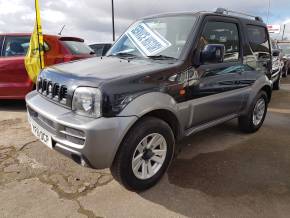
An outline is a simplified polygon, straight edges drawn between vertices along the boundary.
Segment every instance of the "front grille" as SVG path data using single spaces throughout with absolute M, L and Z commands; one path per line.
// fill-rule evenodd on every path
M 46 79 L 39 78 L 37 85 L 37 91 L 42 95 L 55 101 L 65 105 L 67 104 L 67 87 L 65 86 Z

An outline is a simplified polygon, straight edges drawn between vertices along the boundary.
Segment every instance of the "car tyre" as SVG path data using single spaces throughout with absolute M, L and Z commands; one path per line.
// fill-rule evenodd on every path
M 278 79 L 273 83 L 273 90 L 280 90 L 281 78 L 282 76 L 280 71 Z
M 267 112 L 268 104 L 268 100 L 267 93 L 263 91 L 261 91 L 256 97 L 252 104 L 251 105 L 250 109 L 247 115 L 246 115 L 239 117 L 239 126 L 241 130 L 242 131 L 246 133 L 253 133 L 259 130 L 261 126 L 262 126 L 266 116 Z
M 161 178 L 166 171 L 174 155 L 174 151 L 175 141 L 173 132 L 169 125 L 163 120 L 153 117 L 146 117 L 141 120 L 131 128 L 125 137 L 117 153 L 113 163 L 110 169 L 115 180 L 116 180 L 126 188 L 135 191 L 143 191 L 155 185 Z

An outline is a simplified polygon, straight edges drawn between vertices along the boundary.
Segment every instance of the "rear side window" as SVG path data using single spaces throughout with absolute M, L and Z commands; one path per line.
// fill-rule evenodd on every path
M 237 24 L 233 23 L 223 22 L 213 22 L 211 21 L 206 24 L 202 35 L 200 39 L 200 44 L 202 45 L 202 49 L 208 44 L 221 44 L 225 46 L 225 56 L 224 61 L 227 62 L 234 61 L 238 61 L 239 59 L 240 48 L 239 33 Z
M 270 57 L 270 45 L 268 36 L 267 31 L 265 27 L 256 26 L 252 25 L 248 25 L 247 28 L 247 32 L 249 40 L 250 45 L 253 52 L 260 57 Z
M 3 41 L 4 37 L 2 36 L 0 36 L 0 57 L 2 54 Z
M 84 43 L 83 42 L 75 41 L 64 41 L 62 40 L 63 43 L 68 50 L 74 55 L 91 54 L 95 52 L 88 46 Z
M 4 57 L 19 56 L 25 56 L 29 47 L 30 39 L 30 37 L 28 36 L 7 36 L 5 40 L 2 53 Z

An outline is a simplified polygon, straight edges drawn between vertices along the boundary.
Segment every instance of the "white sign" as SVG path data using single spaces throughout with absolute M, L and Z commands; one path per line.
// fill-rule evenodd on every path
M 279 25 L 267 25 L 269 33 L 279 34 L 281 30 L 281 26 Z
M 171 43 L 168 41 L 162 36 L 157 32 L 151 29 L 144 23 L 138 23 L 131 28 L 130 28 L 126 34 L 128 37 L 141 53 L 146 56 L 150 56 L 155 55 L 161 52 L 171 46 Z

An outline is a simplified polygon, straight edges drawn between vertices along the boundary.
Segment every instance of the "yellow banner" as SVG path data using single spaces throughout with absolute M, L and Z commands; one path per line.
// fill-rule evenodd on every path
M 37 77 L 39 73 L 44 67 L 44 43 L 41 23 L 39 5 L 38 0 L 35 0 L 36 20 L 34 30 L 31 36 L 29 48 L 25 58 L 25 66 L 28 74 L 31 80 L 35 83 L 37 79 Z

